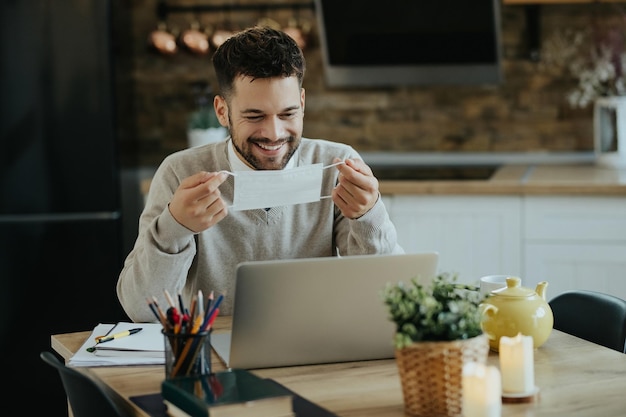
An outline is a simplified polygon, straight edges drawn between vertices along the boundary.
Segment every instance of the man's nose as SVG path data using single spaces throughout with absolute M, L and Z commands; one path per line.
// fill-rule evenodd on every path
M 269 117 L 265 122 L 262 133 L 264 137 L 266 137 L 272 140 L 278 140 L 286 136 L 287 129 L 286 128 L 286 122 L 277 117 Z

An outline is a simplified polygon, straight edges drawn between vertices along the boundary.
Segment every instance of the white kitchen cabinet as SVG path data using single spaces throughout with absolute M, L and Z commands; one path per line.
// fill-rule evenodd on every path
M 550 299 L 564 291 L 574 289 L 585 289 L 599 291 L 615 295 L 626 299 L 626 199 L 622 197 L 568 196 L 553 196 L 549 197 L 527 196 L 524 200 L 524 285 L 534 287 L 538 281 L 548 281 L 547 298 Z
M 475 284 L 481 276 L 499 274 L 521 275 L 521 197 L 517 196 L 401 195 L 387 195 L 383 198 L 398 232 L 399 244 L 408 252 L 438 251 L 440 255 L 439 271 L 444 272 L 458 272 L 460 282 Z
M 548 281 L 548 286 L 546 292 L 548 300 L 567 290 L 584 289 L 608 293 L 626 299 L 626 244 L 587 244 L 583 242 L 563 243 L 526 243 L 525 248 L 525 285 L 534 288 L 539 281 Z

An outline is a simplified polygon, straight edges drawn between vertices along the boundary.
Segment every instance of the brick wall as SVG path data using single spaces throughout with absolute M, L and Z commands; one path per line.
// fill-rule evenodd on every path
M 546 151 L 588 151 L 593 149 L 591 108 L 574 110 L 567 103 L 565 93 L 575 85 L 575 80 L 541 71 L 541 60 L 530 60 L 528 25 L 524 6 L 502 6 L 504 72 L 505 81 L 499 86 L 412 87 L 354 90 L 330 89 L 325 87 L 313 11 L 303 9 L 295 17 L 314 25 L 305 52 L 308 67 L 304 85 L 307 91 L 304 136 L 323 138 L 349 143 L 360 151 L 406 151 L 505 152 Z M 156 12 L 157 0 L 127 0 L 114 3 L 115 63 L 117 74 L 117 99 L 118 129 L 123 167 L 156 166 L 169 153 L 187 147 L 186 118 L 194 107 L 190 84 L 196 81 L 215 83 L 209 56 L 199 57 L 183 51 L 171 56 L 158 55 L 147 47 L 147 36 L 160 22 Z M 294 14 L 290 9 L 265 12 L 240 12 L 201 14 L 177 13 L 168 15 L 167 27 L 181 31 L 197 18 L 201 25 L 242 27 L 253 25 L 260 17 L 269 17 L 285 25 Z M 557 29 L 587 27 L 594 4 L 546 5 L 540 8 L 540 35 L 543 39 Z M 227 1 L 196 0 L 198 4 L 234 4 Z M 168 0 L 168 4 L 195 4 L 185 0 Z

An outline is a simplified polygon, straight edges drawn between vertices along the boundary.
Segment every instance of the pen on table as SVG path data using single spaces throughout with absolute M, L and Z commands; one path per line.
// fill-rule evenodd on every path
M 142 330 L 142 328 L 134 328 L 128 330 L 110 335 L 100 336 L 95 338 L 97 344 L 93 346 L 86 349 L 89 352 L 94 352 L 96 349 L 96 345 L 110 341 L 116 339 L 134 334 L 135 334 Z
M 98 344 L 107 342 L 112 340 L 117 339 L 135 334 L 141 331 L 143 329 L 141 328 L 134 328 L 128 330 L 117 333 L 116 333 L 112 335 L 101 337 L 96 338 L 96 341 Z

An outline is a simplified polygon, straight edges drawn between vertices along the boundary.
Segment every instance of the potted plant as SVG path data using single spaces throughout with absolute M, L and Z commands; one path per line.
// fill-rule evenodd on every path
M 464 364 L 468 362 L 486 363 L 489 350 L 488 340 L 481 327 L 482 316 L 479 305 L 483 299 L 475 287 L 457 283 L 457 274 L 441 273 L 426 285 L 414 277 L 409 283 L 388 284 L 381 293 L 381 297 L 389 312 L 389 318 L 396 326 L 393 342 L 395 347 L 395 356 L 401 381 L 406 412 L 413 416 L 462 416 L 462 369 Z

